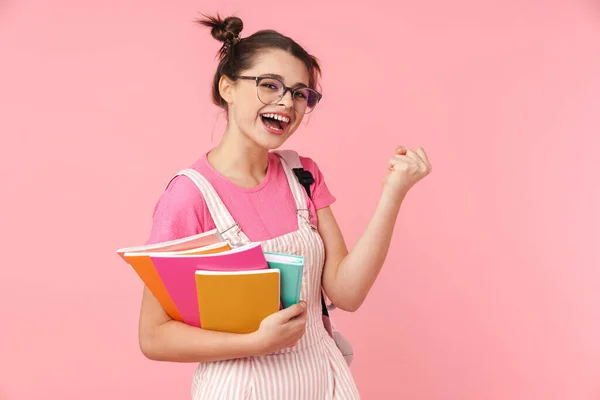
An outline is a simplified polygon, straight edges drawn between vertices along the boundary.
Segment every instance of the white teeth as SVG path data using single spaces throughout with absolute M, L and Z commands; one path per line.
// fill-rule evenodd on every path
M 263 114 L 264 117 L 275 119 L 283 122 L 288 123 L 290 119 L 288 117 L 270 113 L 268 114 Z

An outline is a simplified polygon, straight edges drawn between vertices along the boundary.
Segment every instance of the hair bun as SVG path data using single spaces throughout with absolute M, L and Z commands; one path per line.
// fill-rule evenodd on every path
M 211 34 L 213 38 L 226 44 L 232 43 L 239 38 L 239 35 L 243 28 L 243 23 L 241 19 L 237 17 L 229 17 L 222 19 L 218 14 L 215 16 L 205 16 L 205 19 L 197 21 L 202 25 L 211 28 Z

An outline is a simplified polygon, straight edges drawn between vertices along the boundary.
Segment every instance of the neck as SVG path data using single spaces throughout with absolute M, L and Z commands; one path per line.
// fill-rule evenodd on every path
M 262 180 L 266 175 L 268 164 L 268 150 L 260 147 L 245 135 L 228 125 L 220 142 L 208 155 L 208 160 L 215 169 L 224 176 L 240 183 L 247 182 L 244 186 L 256 184 Z

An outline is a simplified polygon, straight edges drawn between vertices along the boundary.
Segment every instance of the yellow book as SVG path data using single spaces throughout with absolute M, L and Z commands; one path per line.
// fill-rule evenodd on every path
M 195 276 L 201 327 L 208 330 L 236 333 L 251 333 L 258 329 L 262 319 L 280 310 L 280 271 L 276 269 L 260 269 L 262 270 L 239 271 L 216 271 L 196 270 Z

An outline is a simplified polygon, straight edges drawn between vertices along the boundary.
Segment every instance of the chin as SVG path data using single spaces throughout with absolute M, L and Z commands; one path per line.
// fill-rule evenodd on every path
M 257 142 L 260 146 L 268 150 L 272 150 L 276 149 L 280 147 L 286 142 L 289 137 L 289 136 L 270 137 L 268 136 L 266 137 L 261 135 L 261 136 Z
M 294 127 L 289 127 L 287 131 L 280 134 L 276 134 L 270 133 L 259 127 L 251 139 L 261 147 L 268 150 L 273 150 L 278 148 L 282 146 L 292 135 L 295 130 Z

